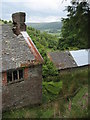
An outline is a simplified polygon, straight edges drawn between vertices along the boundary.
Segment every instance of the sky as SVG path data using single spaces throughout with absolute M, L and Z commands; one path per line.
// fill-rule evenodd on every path
M 62 19 L 60 18 L 65 18 L 67 14 L 66 10 L 65 12 L 66 6 L 70 5 L 70 1 L 72 0 L 0 0 L 0 18 L 6 20 L 12 20 L 12 13 L 19 12 L 25 12 L 26 14 L 26 22 L 52 22 L 59 21 Z

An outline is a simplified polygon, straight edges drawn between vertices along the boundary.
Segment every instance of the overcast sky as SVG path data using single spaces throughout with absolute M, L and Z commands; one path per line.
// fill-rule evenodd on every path
M 4 19 L 5 20 L 12 20 L 11 17 L 12 13 L 19 12 L 25 12 L 26 14 L 26 22 L 49 22 L 60 21 L 62 17 L 66 17 L 67 12 L 65 11 L 63 10 L 65 10 L 65 6 L 66 6 L 70 5 L 70 1 L 72 0 L 0 0 L 2 4 L 1 3 L 0 9 L 2 6 L 2 16 L 0 13 L 0 18 Z

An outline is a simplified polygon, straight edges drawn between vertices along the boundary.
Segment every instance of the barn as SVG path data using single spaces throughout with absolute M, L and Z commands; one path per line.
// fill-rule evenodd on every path
M 90 63 L 89 59 L 90 53 L 90 49 L 80 49 L 82 50 L 77 50 L 67 51 L 63 51 L 49 52 L 48 55 L 49 58 L 54 64 L 60 73 L 64 73 L 68 71 L 70 72 L 74 70 L 79 70 L 84 68 L 88 68 L 88 67 Z
M 1 35 L 0 40 L 2 43 L 2 54 L 0 57 L 0 58 L 2 61 L 2 68 L 0 71 L 2 74 L 2 107 L 3 111 L 5 110 L 23 107 L 24 106 L 36 104 L 40 104 L 42 100 L 42 69 L 43 59 L 33 42 L 26 31 L 26 27 L 25 20 L 26 14 L 22 12 L 17 12 L 19 13 L 14 13 L 12 16 L 13 24 L 4 24 L 0 25 L 0 30 L 2 31 Z

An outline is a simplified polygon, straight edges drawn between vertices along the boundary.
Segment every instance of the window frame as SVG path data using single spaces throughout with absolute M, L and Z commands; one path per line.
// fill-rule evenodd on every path
M 24 79 L 24 69 L 18 69 L 14 70 L 11 70 L 7 71 L 7 84 L 11 83 L 15 83 L 21 81 L 25 80 Z M 11 78 L 12 78 L 11 82 L 8 78 L 8 73 L 12 75 Z M 13 79 L 15 78 L 14 74 L 15 76 L 14 72 L 17 72 L 17 76 L 15 77 L 18 79 Z M 21 78 L 20 77 L 20 71 L 22 71 Z

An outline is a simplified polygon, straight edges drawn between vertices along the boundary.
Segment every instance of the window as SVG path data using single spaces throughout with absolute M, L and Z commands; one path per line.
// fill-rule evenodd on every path
M 23 77 L 23 70 L 19 70 L 19 79 L 22 79 Z
M 11 82 L 12 80 L 12 73 L 11 72 L 7 72 L 7 82 Z
M 21 68 L 20 70 L 8 71 L 7 74 L 7 80 L 8 84 L 10 82 L 21 80 L 23 79 L 23 70 Z
M 18 71 L 16 70 L 14 71 L 13 72 L 13 80 L 17 80 L 18 78 Z

